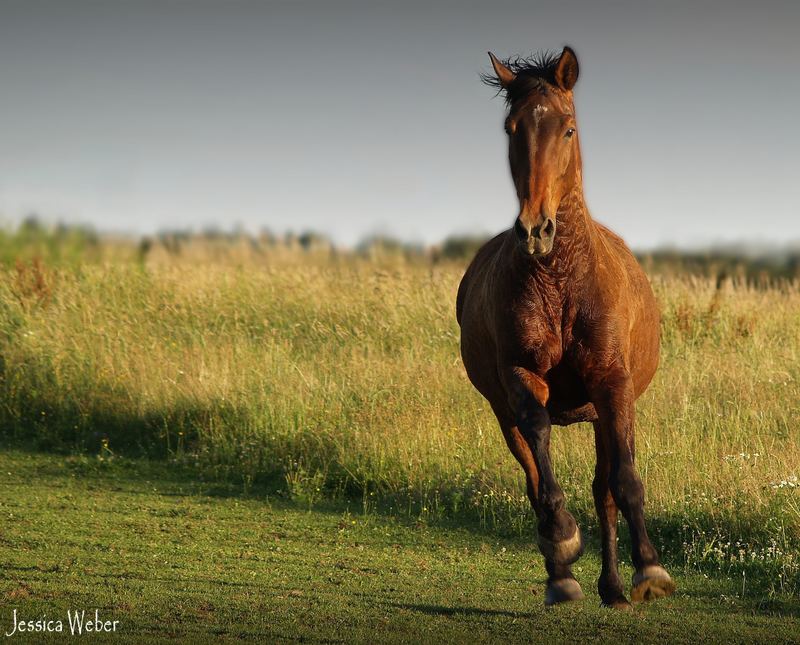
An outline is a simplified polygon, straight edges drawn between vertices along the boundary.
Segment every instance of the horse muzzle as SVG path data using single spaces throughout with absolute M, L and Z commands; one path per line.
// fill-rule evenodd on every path
M 518 217 L 513 228 L 522 249 L 526 254 L 534 257 L 546 255 L 552 250 L 556 231 L 556 223 L 554 218 L 542 216 L 536 224 L 532 226 L 524 222 L 522 217 Z

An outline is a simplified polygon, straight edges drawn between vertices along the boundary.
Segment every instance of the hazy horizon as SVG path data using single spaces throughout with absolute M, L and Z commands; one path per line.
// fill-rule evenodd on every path
M 46 221 L 89 224 L 100 231 L 147 234 L 170 229 L 319 230 L 346 247 L 375 232 L 431 245 L 452 234 L 491 234 L 510 226 L 518 208 L 507 170 L 502 101 L 478 80 L 488 68 L 487 49 L 503 56 L 572 45 L 580 58 L 581 76 L 575 89 L 587 201 L 594 218 L 610 226 L 638 250 L 664 246 L 698 247 L 735 243 L 757 246 L 785 246 L 800 239 L 800 163 L 795 155 L 800 129 L 796 115 L 800 86 L 794 67 L 800 56 L 800 5 L 784 2 L 732 6 L 724 3 L 579 3 L 564 7 L 526 3 L 474 4 L 421 4 L 217 1 L 113 3 L 0 0 L 0 79 L 3 95 L 0 124 L 0 221 L 14 222 L 33 212 Z

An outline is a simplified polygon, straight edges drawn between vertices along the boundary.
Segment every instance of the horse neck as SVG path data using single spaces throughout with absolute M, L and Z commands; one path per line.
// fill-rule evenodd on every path
M 588 264 L 591 256 L 593 233 L 593 227 L 590 215 L 584 199 L 582 187 L 580 183 L 563 199 L 557 212 L 557 228 L 552 260 L 545 259 L 543 266 L 555 270 L 567 271 L 571 278 L 582 277 L 583 273 L 589 269 Z

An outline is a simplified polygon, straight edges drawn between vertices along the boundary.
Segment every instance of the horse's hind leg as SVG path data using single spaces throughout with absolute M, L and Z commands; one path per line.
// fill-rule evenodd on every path
M 580 532 L 574 519 L 565 509 L 564 495 L 554 476 L 549 451 L 551 426 L 548 412 L 545 408 L 547 387 L 541 379 L 528 372 L 518 368 L 507 384 L 510 404 L 515 416 L 515 425 L 503 428 L 509 447 L 524 469 L 529 482 L 528 493 L 538 518 L 539 549 L 545 557 L 548 574 L 548 584 L 545 602 L 549 604 L 581 598 L 583 594 L 570 569 L 570 565 L 579 558 L 583 550 L 583 544 Z
M 596 452 L 597 458 L 594 481 L 592 486 L 595 506 L 599 521 L 602 547 L 602 568 L 598 584 L 598 589 L 603 605 L 619 609 L 630 609 L 630 604 L 624 595 L 623 585 L 619 575 L 617 553 L 617 528 L 618 508 L 611 492 L 609 483 L 610 461 L 608 452 L 607 439 L 602 433 L 598 422 L 594 422 Z

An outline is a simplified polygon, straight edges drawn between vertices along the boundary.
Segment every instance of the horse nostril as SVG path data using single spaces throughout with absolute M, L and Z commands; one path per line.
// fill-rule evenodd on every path
M 555 224 L 553 219 L 548 217 L 542 229 L 542 237 L 547 238 L 552 237 L 555 231 Z
M 529 229 L 525 227 L 520 218 L 517 218 L 515 222 L 514 229 L 517 236 L 520 240 L 525 241 L 529 239 L 530 235 Z

